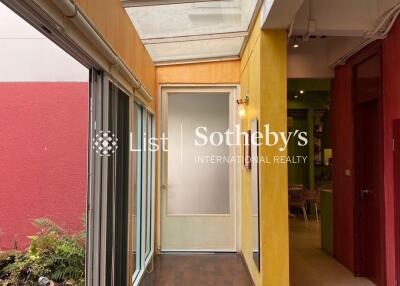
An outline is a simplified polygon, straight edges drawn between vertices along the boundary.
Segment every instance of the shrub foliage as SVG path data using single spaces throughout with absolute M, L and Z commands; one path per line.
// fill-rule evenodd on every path
M 85 232 L 75 233 L 71 233 L 63 229 L 48 218 L 35 219 L 34 224 L 39 230 L 36 235 L 29 237 L 31 241 L 29 249 L 25 252 L 19 252 L 13 251 L 5 253 L 0 253 L 0 285 L 5 286 L 18 285 L 16 286 L 33 285 L 38 285 L 38 279 L 42 276 L 46 277 L 53 281 L 55 285 L 84 285 L 85 269 Z

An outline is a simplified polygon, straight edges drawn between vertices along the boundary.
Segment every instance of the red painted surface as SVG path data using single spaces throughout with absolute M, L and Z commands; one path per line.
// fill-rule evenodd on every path
M 345 65 L 336 69 L 332 95 L 333 133 L 333 155 L 334 159 L 333 172 L 334 214 L 334 254 L 337 259 L 350 269 L 354 270 L 353 218 L 352 212 L 354 205 L 354 199 L 349 197 L 354 193 L 353 172 L 354 174 L 352 127 L 353 129 L 352 94 L 352 59 Z M 394 187 L 392 142 L 393 134 L 393 120 L 400 119 L 400 20 L 398 19 L 387 38 L 382 41 L 383 98 L 383 146 L 384 162 L 383 166 L 384 186 L 384 234 L 386 285 L 395 286 L 395 253 L 394 246 L 395 242 L 394 229 Z M 352 168 L 352 177 L 346 177 L 344 173 L 345 168 Z M 364 53 L 365 49 L 358 54 Z
M 393 120 L 400 118 L 400 30 L 400 20 L 398 19 L 387 38 L 383 42 L 382 46 L 383 50 L 383 84 L 384 94 L 383 98 L 384 114 L 383 122 L 384 128 L 384 161 L 385 159 L 384 170 L 385 198 L 386 206 L 385 210 L 386 224 L 386 263 L 387 265 L 386 274 L 388 278 L 388 286 L 394 285 L 395 277 L 395 256 L 394 245 L 395 241 L 394 236 L 394 187 L 393 164 L 392 137 L 393 139 Z
M 334 257 L 352 271 L 354 272 L 354 249 L 353 245 L 354 237 L 354 215 L 353 211 L 354 199 L 353 191 L 355 182 L 353 176 L 354 170 L 354 138 L 352 110 L 352 70 L 350 66 L 346 65 L 337 68 L 335 72 L 335 77 L 332 88 L 331 117 L 332 115 L 332 133 L 333 165 L 333 181 L 332 185 L 333 189 L 334 235 Z M 350 176 L 345 175 L 346 170 L 350 170 Z
M 46 216 L 67 229 L 78 230 L 83 229 L 82 220 L 85 213 L 86 203 L 87 173 L 88 113 L 88 83 L 0 83 L 0 234 L 0 249 L 12 249 L 15 239 L 20 250 L 27 247 L 29 241 L 26 236 L 34 234 L 37 230 L 32 226 L 32 219 Z
M 393 166 L 394 172 L 393 171 L 394 177 L 394 191 L 395 201 L 394 205 L 395 223 L 395 270 L 396 280 L 400 281 L 399 280 L 400 276 L 400 120 L 395 120 L 393 124 L 394 140 L 394 162 Z
M 379 52 L 355 67 L 354 72 L 355 118 L 354 116 L 355 146 L 355 202 L 356 220 L 355 239 L 355 259 L 356 273 L 360 275 L 368 278 L 377 285 L 384 285 L 384 262 L 383 258 L 384 248 L 384 222 L 382 209 L 383 201 L 383 184 L 382 179 L 383 175 L 382 160 L 383 156 L 382 151 L 382 128 L 381 99 L 382 90 L 381 79 L 381 55 Z M 369 193 L 361 193 L 361 190 L 367 190 Z

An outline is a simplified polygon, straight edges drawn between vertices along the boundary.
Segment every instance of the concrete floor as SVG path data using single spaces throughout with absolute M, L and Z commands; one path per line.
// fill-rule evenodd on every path
M 341 264 L 320 249 L 320 224 L 315 221 L 310 221 L 309 227 L 306 228 L 303 220 L 297 219 L 290 219 L 290 276 L 291 286 L 347 286 L 373 286 L 374 284 L 365 278 L 360 278 L 354 277 L 352 273 Z

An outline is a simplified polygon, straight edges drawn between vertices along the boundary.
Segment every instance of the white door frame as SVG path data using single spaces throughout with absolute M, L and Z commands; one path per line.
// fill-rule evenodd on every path
M 234 124 L 240 124 L 240 120 L 236 106 L 236 100 L 240 98 L 240 85 L 236 84 L 165 84 L 159 86 L 159 91 L 157 112 L 158 116 L 157 125 L 157 132 L 158 138 L 161 138 L 163 129 L 162 124 L 167 119 L 163 117 L 166 115 L 163 104 L 163 99 L 170 93 L 183 93 L 194 92 L 198 93 L 215 92 L 226 92 L 230 94 L 230 100 L 234 100 L 233 108 L 230 108 L 230 120 L 233 120 Z M 236 163 L 233 169 L 233 200 L 234 210 L 233 210 L 235 235 L 234 242 L 235 248 L 231 251 L 240 252 L 241 250 L 241 168 L 241 162 L 236 162 Z M 157 217 L 158 222 L 157 227 L 157 235 L 156 239 L 157 253 L 160 253 L 161 249 L 161 227 L 162 205 L 162 191 L 164 184 L 163 154 L 160 150 L 157 163 L 158 173 L 157 200 L 157 208 L 158 212 Z M 240 156 L 241 152 L 240 146 L 233 147 L 233 156 Z

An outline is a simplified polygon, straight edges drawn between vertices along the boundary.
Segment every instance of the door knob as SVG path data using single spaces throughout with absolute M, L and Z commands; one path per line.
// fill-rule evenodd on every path
M 366 195 L 370 193 L 371 192 L 367 189 L 362 189 L 361 192 L 361 198 L 364 199 Z

